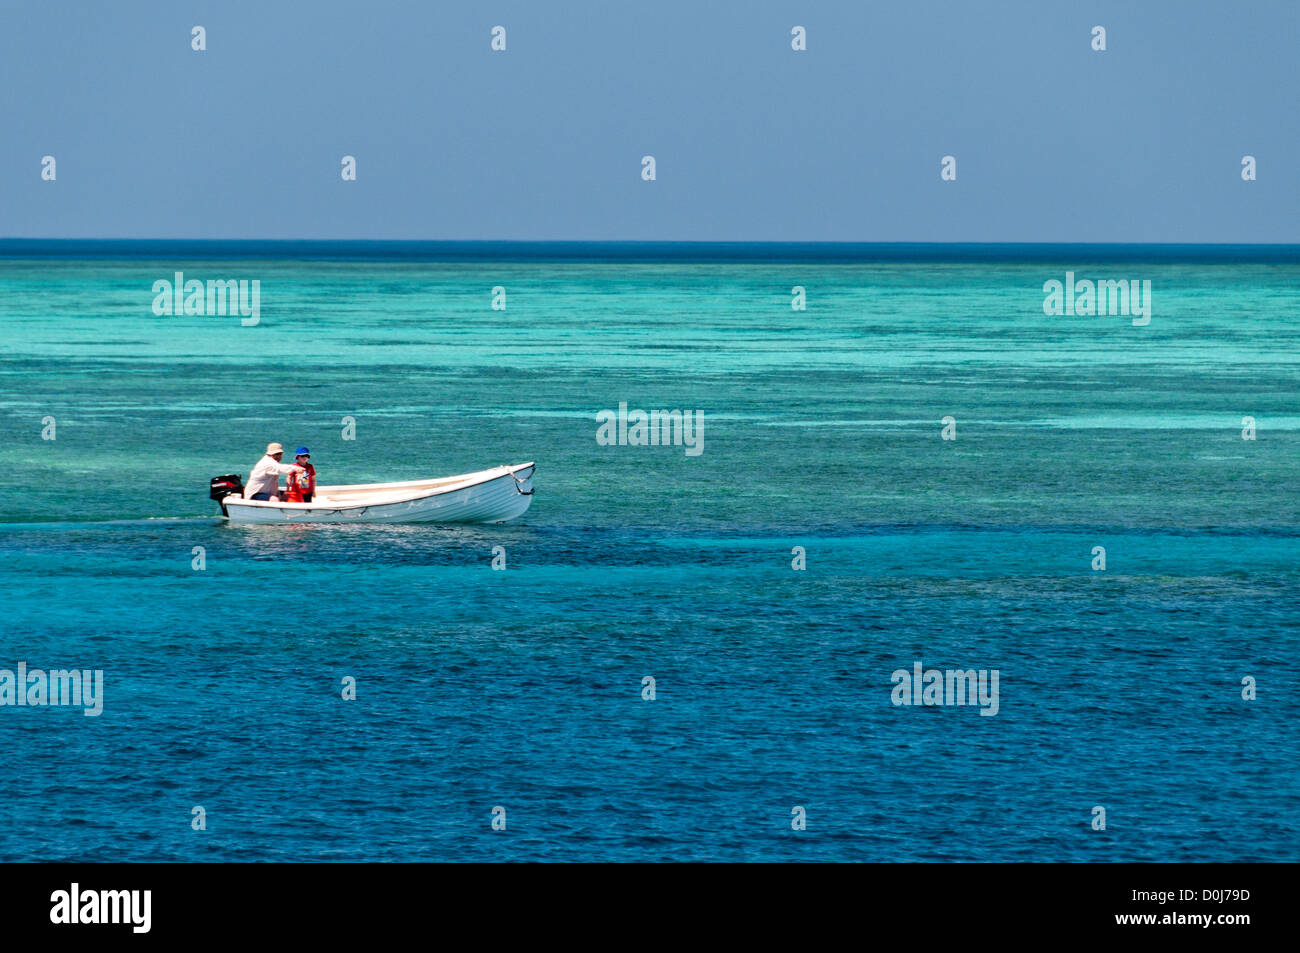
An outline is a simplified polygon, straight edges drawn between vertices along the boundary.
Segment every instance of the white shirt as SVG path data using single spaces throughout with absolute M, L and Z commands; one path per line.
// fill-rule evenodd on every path
M 244 499 L 250 499 L 255 495 L 261 493 L 268 493 L 272 495 L 278 495 L 278 476 L 287 475 L 299 469 L 296 465 L 278 463 L 269 455 L 264 455 L 255 466 L 245 486 L 244 493 Z

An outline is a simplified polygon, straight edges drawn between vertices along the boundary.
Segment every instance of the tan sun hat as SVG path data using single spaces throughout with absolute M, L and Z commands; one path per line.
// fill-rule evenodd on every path
M 266 455 L 272 455 L 284 452 L 282 445 L 276 441 L 268 444 L 266 451 Z

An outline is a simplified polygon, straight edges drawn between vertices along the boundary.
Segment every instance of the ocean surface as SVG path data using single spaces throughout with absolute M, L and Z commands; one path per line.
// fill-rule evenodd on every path
M 945 260 L 940 252 L 874 260 L 656 260 L 627 255 L 312 258 L 166 250 L 0 257 L 0 667 L 103 669 L 103 714 L 87 718 L 80 707 L 0 706 L 0 860 L 395 860 L 1295 861 L 1300 854 L 1300 701 L 1294 665 L 1300 650 L 1300 270 L 1296 257 L 1185 260 L 1134 250 L 1040 260 Z M 534 505 L 521 521 L 496 527 L 228 526 L 206 494 L 212 475 L 249 472 L 267 442 L 309 446 L 322 484 L 409 480 L 537 460 Z M 1151 324 L 1135 328 L 1128 316 L 1045 316 L 1043 284 L 1075 277 L 1150 280 Z M 704 449 L 599 445 L 595 414 L 619 407 L 702 411 Z M 258 325 L 227 315 L 154 315 L 154 283 L 184 277 L 260 281 Z M 999 671 L 999 707 L 893 704 L 893 671 L 927 668 Z M 806 311 L 791 309 L 793 287 L 806 289 Z

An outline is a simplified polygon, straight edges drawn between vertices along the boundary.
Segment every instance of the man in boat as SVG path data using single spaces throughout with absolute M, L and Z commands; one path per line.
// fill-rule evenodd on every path
M 301 473 L 296 472 L 289 475 L 286 482 L 287 498 L 289 502 L 300 502 L 311 503 L 314 494 L 316 479 L 316 471 L 310 461 L 310 454 L 307 447 L 303 446 L 296 449 L 296 466 L 303 468 Z
M 305 472 L 303 466 L 282 464 L 283 448 L 277 441 L 267 445 L 265 454 L 254 467 L 245 487 L 244 494 L 245 499 L 280 502 L 278 482 L 279 476 Z

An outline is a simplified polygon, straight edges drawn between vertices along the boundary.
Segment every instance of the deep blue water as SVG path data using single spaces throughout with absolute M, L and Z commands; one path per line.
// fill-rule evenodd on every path
M 1295 860 L 1300 841 L 1295 678 L 1300 587 L 1297 264 L 1111 257 L 1031 261 L 472 261 L 173 258 L 152 255 L 0 261 L 0 668 L 103 668 L 104 711 L 0 706 L 0 859 L 496 860 Z M 536 502 L 522 521 L 491 527 L 230 527 L 205 497 L 210 475 L 248 471 L 267 440 L 310 444 L 323 482 L 413 479 L 537 459 Z M 1045 317 L 1042 283 L 1095 261 L 1095 273 L 1152 280 L 1154 320 Z M 154 316 L 150 284 L 180 269 L 193 276 L 259 278 L 264 305 L 257 328 L 220 316 Z M 706 448 L 598 446 L 595 413 L 619 405 L 702 409 Z M 999 709 L 892 705 L 891 672 L 927 667 L 999 670 Z M 790 310 L 794 284 L 808 288 L 808 311 Z M 495 285 L 509 290 L 506 312 L 488 306 Z M 940 418 L 952 414 L 958 439 L 942 441 Z M 1256 441 L 1241 439 L 1244 415 L 1259 422 Z M 207 830 L 190 829 L 194 806 L 206 809 Z M 807 830 L 791 829 L 793 807 L 806 808 Z M 341 439 L 343 415 L 356 419 L 356 440 Z M 57 419 L 57 439 L 40 439 L 45 416 Z M 1106 830 L 1090 828 L 1094 806 L 1106 808 Z M 491 829 L 493 806 L 506 809 L 506 830 Z M 340 698 L 344 677 L 356 678 L 356 700 Z M 505 547 L 507 569 L 490 568 L 495 546 Z

